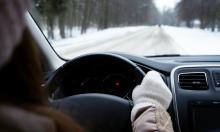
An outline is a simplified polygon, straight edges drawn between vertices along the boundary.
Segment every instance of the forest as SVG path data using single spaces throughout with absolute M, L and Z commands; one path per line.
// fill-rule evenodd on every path
M 73 27 L 80 27 L 81 34 L 85 33 L 89 27 L 95 27 L 99 30 L 106 29 L 110 27 L 131 26 L 140 25 L 154 25 L 158 21 L 156 15 L 157 17 L 159 13 L 156 8 L 152 0 L 35 0 L 35 6 L 38 12 L 38 20 L 40 20 L 40 26 L 46 26 L 48 36 L 53 39 L 54 37 L 54 29 L 58 26 L 60 33 L 61 38 L 65 38 L 68 31 L 71 34 Z
M 195 26 L 194 21 L 196 20 L 200 22 L 199 27 L 202 29 L 210 29 L 213 31 L 215 31 L 215 29 L 219 29 L 217 30 L 220 31 L 220 0 L 182 0 L 182 1 L 178 3 L 176 7 L 177 17 L 178 17 L 180 22 L 183 21 L 186 23 L 186 26 L 191 28 Z
M 220 0 L 182 0 L 176 5 L 175 9 L 169 10 L 171 9 L 164 10 L 163 12 L 159 12 L 154 3 L 153 0 L 34 0 L 35 4 L 35 8 L 33 10 L 34 16 L 37 16 L 38 23 L 41 28 L 47 30 L 47 35 L 50 39 L 54 39 L 54 35 L 55 29 L 59 29 L 59 33 L 62 38 L 71 37 L 73 28 L 78 27 L 81 34 L 86 33 L 88 29 L 92 27 L 98 30 L 106 29 L 112 27 L 118 27 L 146 25 L 162 25 L 181 26 L 185 26 L 191 28 L 196 27 L 195 21 L 199 22 L 199 27 L 202 29 L 209 29 L 213 31 L 217 29 L 220 31 Z

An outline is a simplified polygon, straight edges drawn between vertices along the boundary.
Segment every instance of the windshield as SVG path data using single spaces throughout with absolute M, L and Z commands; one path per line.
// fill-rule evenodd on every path
M 34 7 L 30 12 L 47 38 L 57 53 L 62 57 L 66 59 L 71 59 L 82 54 L 98 52 L 120 52 L 144 56 L 173 55 L 173 54 L 188 55 L 220 55 L 220 0 L 34 0 Z

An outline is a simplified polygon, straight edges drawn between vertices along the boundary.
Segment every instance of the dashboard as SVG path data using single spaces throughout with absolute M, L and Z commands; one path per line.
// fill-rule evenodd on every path
M 137 56 L 119 53 L 113 53 L 125 58 L 134 63 L 143 71 L 146 73 L 151 70 L 155 70 L 161 73 L 165 81 L 170 88 L 173 94 L 173 99 L 172 104 L 169 109 L 169 112 L 173 121 L 175 132 L 187 132 L 191 131 L 195 132 L 220 131 L 220 126 L 218 122 L 220 118 L 220 56 L 188 56 L 144 57 Z M 85 93 L 101 93 L 114 95 L 131 100 L 131 95 L 133 88 L 141 82 L 138 80 L 130 69 L 126 69 L 117 62 L 101 60 L 97 59 L 99 63 L 93 62 L 93 65 L 88 61 L 81 63 L 68 72 L 68 74 L 64 75 L 65 78 L 61 80 L 53 94 L 53 98 L 58 98 Z
M 87 72 L 86 67 L 83 72 L 78 73 L 75 71 L 73 71 L 73 74 L 77 74 L 77 76 L 71 77 L 70 78 L 71 75 L 66 76 L 66 78 L 62 83 L 61 87 L 64 88 L 64 92 L 65 96 L 72 95 L 87 93 L 101 93 L 113 95 L 118 96 L 123 98 L 130 97 L 131 97 L 131 93 L 136 84 L 136 82 L 135 78 L 130 77 L 130 75 L 123 69 L 118 69 L 110 68 L 112 69 L 100 67 Z

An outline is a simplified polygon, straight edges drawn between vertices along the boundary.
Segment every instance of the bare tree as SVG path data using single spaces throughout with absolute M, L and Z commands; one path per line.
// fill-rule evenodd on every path
M 149 25 L 157 24 L 157 21 L 159 14 L 152 0 L 34 0 L 36 4 L 36 7 L 40 13 L 42 18 L 42 22 L 46 25 L 49 37 L 54 39 L 54 31 L 57 26 L 59 28 L 60 36 L 63 38 L 67 37 L 66 33 L 70 32 L 69 34 L 71 35 L 73 27 L 80 27 L 82 34 L 87 32 L 88 27 L 96 27 L 101 30 L 111 27 L 115 27 L 137 25 L 144 25 L 151 24 Z
M 219 27 L 220 21 L 219 23 L 220 13 L 220 0 L 183 0 L 178 3 L 177 8 L 178 15 L 181 20 L 186 22 L 186 24 L 188 27 L 192 27 L 193 26 L 192 23 L 194 20 L 199 20 L 200 22 L 200 28 L 203 29 L 208 28 L 212 30 L 213 31 L 215 31 L 216 27 Z

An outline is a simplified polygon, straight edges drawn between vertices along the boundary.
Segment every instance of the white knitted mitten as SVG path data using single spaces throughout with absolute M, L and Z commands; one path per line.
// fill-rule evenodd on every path
M 149 106 L 157 106 L 166 109 L 168 109 L 172 99 L 172 94 L 170 90 L 164 82 L 162 78 L 158 72 L 154 71 L 151 71 L 147 73 L 147 74 L 144 78 L 141 84 L 136 87 L 133 91 L 132 96 L 134 104 L 131 115 L 131 120 L 133 121 L 137 113 L 143 108 Z

